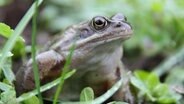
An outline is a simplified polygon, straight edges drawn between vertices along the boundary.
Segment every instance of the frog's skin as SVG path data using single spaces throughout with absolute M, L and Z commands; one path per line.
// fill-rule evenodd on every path
M 131 26 L 127 23 L 126 18 L 122 14 L 118 13 L 110 18 L 108 18 L 101 16 L 95 16 L 92 20 L 80 23 L 81 24 L 74 25 L 68 28 L 55 43 L 50 46 L 46 51 L 41 53 L 36 56 L 37 63 L 39 71 L 39 75 L 41 83 L 42 84 L 46 83 L 57 78 L 61 75 L 64 64 L 67 56 L 69 55 L 71 46 L 75 43 L 75 48 L 73 56 L 71 62 L 70 69 L 77 69 L 76 73 L 64 83 L 63 89 L 60 95 L 60 100 L 78 100 L 81 90 L 86 87 L 92 87 L 95 93 L 96 97 L 101 95 L 107 91 L 115 83 L 120 79 L 123 74 L 125 69 L 123 69 L 121 60 L 122 54 L 122 43 L 129 38 L 132 34 L 132 30 Z M 35 88 L 35 86 L 32 68 L 32 59 L 25 65 L 24 69 L 19 71 L 16 76 L 17 80 L 16 85 L 16 89 L 19 94 L 25 91 L 31 90 Z M 44 96 L 48 98 L 52 98 L 55 93 L 55 88 L 54 88 L 44 93 Z M 114 97 L 115 100 L 122 100 L 125 94 L 120 90 Z

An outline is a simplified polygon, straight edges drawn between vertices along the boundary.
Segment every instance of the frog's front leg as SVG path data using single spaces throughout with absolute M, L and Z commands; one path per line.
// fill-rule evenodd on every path
M 123 78 L 123 86 L 121 86 L 119 90 L 114 94 L 112 98 L 113 98 L 113 100 L 121 101 L 125 101 L 129 103 L 130 104 L 136 104 L 134 103 L 135 101 L 135 100 L 132 94 L 130 87 L 130 79 L 131 75 L 130 72 L 127 71 L 127 70 L 122 63 L 123 62 L 119 62 L 119 64 L 117 68 L 116 69 L 115 75 L 117 76 L 117 79 Z M 117 81 L 113 83 L 113 81 L 111 81 L 111 86 L 113 86 Z
M 48 80 L 52 80 L 60 75 L 62 68 L 65 62 L 65 60 L 63 56 L 62 56 L 58 53 L 53 50 L 51 50 L 42 53 L 36 56 L 36 60 L 39 72 L 39 75 L 40 81 L 42 84 L 48 81 Z M 19 87 L 23 89 L 21 90 L 31 90 L 35 88 L 35 84 L 33 71 L 32 62 L 33 64 L 32 60 L 29 60 L 29 61 L 23 69 L 17 73 L 16 78 L 16 85 L 19 85 L 16 87 Z M 16 88 L 18 89 L 20 88 Z

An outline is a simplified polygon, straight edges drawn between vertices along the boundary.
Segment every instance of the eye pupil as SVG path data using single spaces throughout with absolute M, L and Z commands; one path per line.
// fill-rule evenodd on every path
M 94 22 L 98 25 L 101 25 L 105 22 L 103 21 L 99 19 Z
M 99 30 L 104 29 L 107 25 L 107 20 L 103 17 L 98 16 L 98 17 L 93 18 L 92 23 L 92 27 L 97 30 Z

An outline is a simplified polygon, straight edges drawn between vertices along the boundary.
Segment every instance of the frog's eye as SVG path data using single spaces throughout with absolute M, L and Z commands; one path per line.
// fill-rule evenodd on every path
M 92 20 L 92 27 L 97 30 L 99 30 L 104 29 L 107 25 L 107 21 L 104 17 L 98 16 L 96 18 L 95 16 Z

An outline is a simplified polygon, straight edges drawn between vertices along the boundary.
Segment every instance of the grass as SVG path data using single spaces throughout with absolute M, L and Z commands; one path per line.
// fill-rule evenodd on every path
M 75 46 L 74 44 L 71 48 L 70 53 L 67 58 L 66 61 L 66 62 L 63 69 L 62 70 L 61 77 L 60 78 L 60 82 L 58 86 L 54 97 L 54 101 L 53 104 L 56 104 L 57 102 L 57 100 L 62 89 L 65 79 L 66 74 L 69 72 L 69 67 L 71 63 L 71 59 L 75 48 Z
M 4 73 L 8 72 L 6 71 L 8 70 L 4 70 L 7 68 L 2 68 L 6 65 L 5 63 L 7 59 L 7 57 L 9 53 L 12 49 L 14 47 L 15 43 L 19 37 L 20 35 L 23 31 L 26 26 L 32 17 L 35 12 L 36 15 L 37 7 L 37 6 L 41 4 L 43 0 L 39 0 L 35 2 L 34 2 L 32 6 L 30 8 L 26 13 L 25 15 L 18 24 L 15 29 L 12 33 L 10 37 L 4 46 L 2 50 L 0 61 L 0 66 Z M 35 14 L 33 21 L 33 34 L 37 34 L 36 33 L 36 16 Z M 32 49 L 33 55 L 33 57 L 35 57 L 34 52 L 35 52 L 34 48 L 35 50 L 35 46 L 34 44 Z M 34 78 L 38 81 L 36 82 L 39 83 L 38 80 L 38 78 Z M 12 71 L 8 73 L 13 73 Z M 37 89 L 39 90 L 39 86 Z M 35 38 L 35 36 L 33 35 L 34 37 L 33 38 Z M 35 39 L 33 39 L 34 42 Z M 10 75 L 13 76 L 15 75 Z M 6 79 L 8 79 L 7 77 Z
M 43 92 L 50 89 L 55 86 L 59 84 L 60 82 L 60 78 L 57 78 L 57 79 L 44 85 L 40 87 L 40 91 Z M 16 101 L 21 102 L 30 98 L 38 94 L 38 92 L 36 89 L 27 93 L 23 94 L 16 99 L 18 100 Z M 76 70 L 73 70 L 69 72 L 65 75 L 64 80 L 65 80 L 74 74 Z
M 43 104 L 43 102 L 40 90 L 40 82 L 39 78 L 40 80 L 39 76 L 39 72 L 36 60 L 36 40 L 37 26 L 37 21 L 38 7 L 38 0 L 35 0 L 35 12 L 33 16 L 32 23 L 32 43 L 31 47 L 32 45 L 31 50 L 33 63 L 32 67 L 33 67 L 34 78 L 37 91 L 38 91 L 38 96 L 41 104 Z
M 14 46 L 16 41 L 23 31 L 30 20 L 35 12 L 35 8 L 36 4 L 35 2 L 31 7 L 26 13 L 25 15 L 18 24 L 15 29 L 11 36 L 8 40 L 4 46 L 2 50 L 2 56 L 0 60 L 0 66 L 4 66 L 3 65 L 5 62 L 7 57 L 5 56 L 8 56 L 8 52 L 11 51 L 11 50 Z M 43 0 L 38 0 L 38 5 L 39 5 L 41 4 Z
M 10 37 L 4 46 L 0 55 L 1 56 L 0 61 L 0 74 L 2 69 L 4 74 L 7 80 L 8 79 L 11 83 L 14 79 L 13 76 L 14 76 L 13 72 L 11 70 L 7 70 L 7 68 L 4 68 L 7 63 L 8 59 L 8 56 L 10 59 L 9 52 L 11 51 L 19 37 L 22 32 L 32 17 L 33 15 L 33 22 L 32 20 L 33 25 L 32 36 L 32 55 L 34 66 L 33 65 L 34 73 L 34 78 L 36 82 L 36 89 L 20 96 L 16 99 L 19 102 L 25 101 L 33 96 L 38 95 L 40 100 L 40 103 L 42 103 L 42 98 L 40 93 L 49 89 L 57 85 L 58 85 L 58 87 L 54 97 L 54 100 L 53 104 L 56 104 L 58 100 L 58 97 L 62 89 L 63 84 L 64 86 L 64 81 L 76 72 L 73 70 L 69 72 L 69 67 L 71 62 L 71 58 L 74 50 L 74 48 L 72 48 L 65 64 L 63 70 L 63 74 L 62 72 L 61 77 L 47 84 L 40 87 L 39 82 L 40 84 L 39 79 L 38 70 L 37 68 L 35 56 L 36 56 L 36 45 L 35 43 L 37 26 L 36 25 L 36 21 L 38 5 L 39 5 L 44 1 L 42 0 L 36 0 L 36 1 L 27 12 L 23 18 L 21 20 L 15 29 L 12 33 Z M 110 97 L 119 89 L 122 84 L 122 80 L 124 79 L 122 79 L 119 81 L 110 89 L 103 95 L 93 100 L 93 104 L 97 104 L 102 103 Z M 172 57 L 168 59 L 172 61 L 167 61 L 160 66 L 156 68 L 155 72 L 156 72 L 161 75 L 161 74 L 166 72 L 167 70 L 168 72 L 168 66 L 169 68 L 174 65 L 173 64 Z M 0 82 L 0 89 L 4 91 L 6 91 L 12 89 L 12 86 L 8 85 L 10 84 Z M 174 60 L 179 59 L 181 60 L 178 60 L 182 62 L 183 58 L 179 58 L 180 56 L 182 57 L 183 55 L 183 48 L 182 51 L 179 52 L 178 56 L 174 58 Z M 63 103 L 78 104 L 83 102 L 65 102 Z M 179 61 L 174 61 L 174 62 L 178 62 Z M 1 104 L 3 102 L 1 101 L 0 101 Z M 7 77 L 10 76 L 12 77 Z

